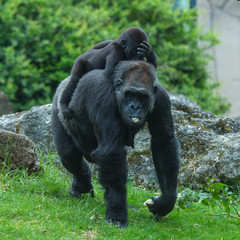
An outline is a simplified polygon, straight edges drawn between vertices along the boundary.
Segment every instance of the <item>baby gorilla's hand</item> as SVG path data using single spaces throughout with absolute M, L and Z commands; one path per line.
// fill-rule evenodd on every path
M 145 60 L 151 63 L 155 62 L 154 61 L 154 59 L 155 53 L 154 55 L 153 51 L 148 42 L 144 41 L 142 43 L 141 42 L 137 48 L 137 58 L 140 60 L 144 60 L 144 58 L 146 58 Z

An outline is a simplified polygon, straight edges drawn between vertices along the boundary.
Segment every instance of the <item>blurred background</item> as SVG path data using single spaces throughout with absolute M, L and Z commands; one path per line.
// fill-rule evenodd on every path
M 204 31 L 210 31 L 212 28 L 218 35 L 220 42 L 218 45 L 209 50 L 215 60 L 210 62 L 209 69 L 212 73 L 212 81 L 220 82 L 220 86 L 219 91 L 220 95 L 227 98 L 231 104 L 231 107 L 229 111 L 226 115 L 230 116 L 231 118 L 240 120 L 240 46 L 240 1 L 230 0 L 199 0 L 198 2 L 197 9 L 200 14 L 199 19 L 199 25 L 204 27 Z
M 184 95 L 201 106 L 203 110 L 227 116 L 240 120 L 240 103 L 239 99 L 240 81 L 240 6 L 237 0 L 151 0 L 133 1 L 123 0 L 116 1 L 110 0 L 63 0 L 59 1 L 53 0 L 0 0 L 0 115 L 12 112 L 27 110 L 33 106 L 51 103 L 53 95 L 59 82 L 68 76 L 74 61 L 77 56 L 91 48 L 98 42 L 108 39 L 114 39 L 129 26 L 137 26 L 142 28 L 147 34 L 151 45 L 157 54 L 158 58 L 158 67 L 157 71 L 159 82 L 171 93 Z

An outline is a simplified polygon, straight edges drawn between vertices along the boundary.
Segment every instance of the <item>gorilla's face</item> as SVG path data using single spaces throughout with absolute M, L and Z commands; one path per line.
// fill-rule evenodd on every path
M 144 123 L 148 112 L 150 109 L 151 97 L 149 93 L 143 89 L 131 88 L 127 88 L 123 93 L 123 98 L 120 111 L 123 118 L 125 122 L 129 125 L 140 125 Z
M 152 111 L 154 103 L 154 96 L 158 88 L 154 85 L 155 77 L 152 73 L 140 70 L 139 66 L 135 66 L 137 67 L 132 69 L 124 74 L 119 78 L 115 80 L 115 92 L 119 111 L 126 125 L 135 126 L 141 126 L 146 120 L 147 113 Z M 145 64 L 144 62 L 140 64 Z

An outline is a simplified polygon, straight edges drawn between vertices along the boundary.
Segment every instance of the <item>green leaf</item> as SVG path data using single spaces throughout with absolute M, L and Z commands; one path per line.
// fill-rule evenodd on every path
M 209 202 L 206 200 L 201 200 L 201 203 L 205 206 L 209 206 Z
M 208 199 L 209 198 L 209 194 L 207 193 L 198 193 L 198 196 L 199 198 L 205 200 L 203 199 Z
M 230 203 L 228 199 L 223 199 L 222 201 L 224 208 L 227 214 L 228 213 L 229 214 L 231 212 L 230 207 Z
M 211 194 L 213 198 L 213 199 L 217 200 L 221 200 L 221 199 L 220 195 L 216 192 L 211 192 Z

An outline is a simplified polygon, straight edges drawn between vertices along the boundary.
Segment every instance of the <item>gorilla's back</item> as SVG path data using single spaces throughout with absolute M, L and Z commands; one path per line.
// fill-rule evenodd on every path
M 98 146 L 96 134 L 93 126 L 103 124 L 107 124 L 109 118 L 110 118 L 108 109 L 116 108 L 111 106 L 115 104 L 115 96 L 112 81 L 106 77 L 103 70 L 93 70 L 84 75 L 79 81 L 70 102 L 70 107 L 74 113 L 74 117 L 70 120 L 64 119 L 61 110 L 60 100 L 62 94 L 70 79 L 69 77 L 62 81 L 59 85 L 55 94 L 53 104 L 57 109 L 59 118 L 69 135 L 71 135 L 75 143 L 79 147 L 86 157 Z

